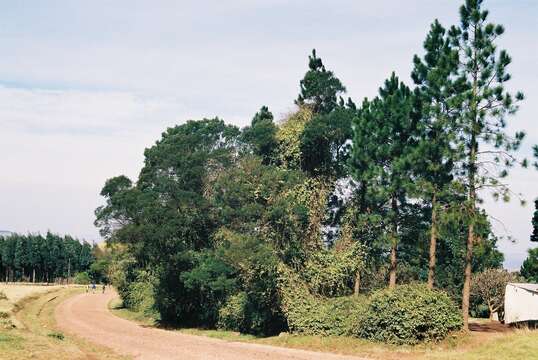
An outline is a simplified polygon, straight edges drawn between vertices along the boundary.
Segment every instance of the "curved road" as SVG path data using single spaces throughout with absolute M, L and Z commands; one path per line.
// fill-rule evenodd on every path
M 117 295 L 112 292 L 102 294 L 85 293 L 77 295 L 66 300 L 56 308 L 55 315 L 58 325 L 64 331 L 75 334 L 90 341 L 110 348 L 121 354 L 132 356 L 137 359 L 225 360 L 253 360 L 257 359 L 294 360 L 360 360 L 355 357 L 291 349 L 249 343 L 233 342 L 184 334 L 178 332 L 146 327 L 118 317 L 110 313 L 108 309 L 108 303 Z

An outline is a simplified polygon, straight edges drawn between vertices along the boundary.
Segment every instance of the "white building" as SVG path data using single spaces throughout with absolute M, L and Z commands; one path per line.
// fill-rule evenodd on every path
M 504 318 L 506 324 L 529 321 L 538 321 L 538 284 L 518 283 L 509 283 L 506 287 L 505 295 Z

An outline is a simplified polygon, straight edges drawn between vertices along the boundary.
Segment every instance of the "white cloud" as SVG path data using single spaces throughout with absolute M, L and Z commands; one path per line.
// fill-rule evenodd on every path
M 106 179 L 122 173 L 135 179 L 143 161 L 143 149 L 151 145 L 166 127 L 175 125 L 188 116 L 183 108 L 175 102 L 159 99 L 149 99 L 125 92 L 88 92 L 76 90 L 35 90 L 4 87 L 0 87 L 0 164 L 1 173 L 0 182 L 0 227 L 22 232 L 51 230 L 71 233 L 89 238 L 97 238 L 97 232 L 93 226 L 93 211 L 100 203 L 99 192 Z
M 49 90 L 12 88 L 0 85 L 0 125 L 5 131 L 21 133 L 50 134 L 96 135 L 111 136 L 134 131 L 138 131 L 152 126 L 165 124 L 185 111 L 179 104 L 161 99 L 147 99 L 128 92 L 106 92 L 70 90 Z
M 456 23 L 458 3 L 451 0 L 418 0 L 402 2 L 383 0 L 368 3 L 346 0 L 330 2 L 301 0 L 297 1 L 256 1 L 252 0 L 187 2 L 167 1 L 107 1 L 77 2 L 53 0 L 30 5 L 15 1 L 3 3 L 0 15 L 0 46 L 5 50 L 0 59 L 0 229 L 23 231 L 49 229 L 84 236 L 98 236 L 92 225 L 92 210 L 101 202 L 97 194 L 106 178 L 123 173 L 134 178 L 142 165 L 144 148 L 152 144 L 166 127 L 189 119 L 218 116 L 237 125 L 244 125 L 261 105 L 268 105 L 277 116 L 289 110 L 298 91 L 298 81 L 306 69 L 308 53 L 315 47 L 327 66 L 344 82 L 352 98 L 359 103 L 364 96 L 373 96 L 384 79 L 394 70 L 408 82 L 413 54 L 419 53 L 430 22 L 437 17 L 445 24 Z M 538 113 L 538 82 L 535 16 L 538 5 L 535 1 L 523 0 L 517 3 L 490 1 L 492 19 L 506 25 L 507 33 L 501 43 L 514 56 L 512 88 L 525 90 L 527 97 L 514 127 L 527 129 L 530 138 L 523 152 L 529 153 L 531 143 L 538 142 L 538 129 L 534 121 Z M 488 210 L 503 222 L 518 243 L 501 243 L 512 265 L 519 263 L 525 255 L 533 204 L 525 207 L 487 202 Z M 530 202 L 538 193 L 534 189 L 538 179 L 535 171 L 515 172 L 512 181 L 515 191 L 522 191 Z M 496 230 L 502 234 L 504 227 L 496 225 Z

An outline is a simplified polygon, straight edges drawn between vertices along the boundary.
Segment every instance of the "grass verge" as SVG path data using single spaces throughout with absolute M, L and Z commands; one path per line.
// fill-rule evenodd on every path
M 6 330 L 0 330 L 0 358 L 8 360 L 37 359 L 56 359 L 60 360 L 83 359 L 102 359 L 113 360 L 126 358 L 117 355 L 110 350 L 90 343 L 81 339 L 63 333 L 57 329 L 54 317 L 54 309 L 62 301 L 82 291 L 81 289 L 71 288 L 62 288 L 54 291 L 27 296 L 15 304 L 14 311 L 17 320 L 22 324 L 21 328 Z
M 538 360 L 538 331 L 518 330 L 508 333 L 460 333 L 454 334 L 442 342 L 412 346 L 403 346 L 387 345 L 350 337 L 329 337 L 294 335 L 284 333 L 278 336 L 268 337 L 257 337 L 230 331 L 189 328 L 175 330 L 186 334 L 216 338 L 231 341 L 236 341 L 269 345 L 291 348 L 359 356 L 375 359 L 400 360 L 444 360 L 455 359 L 486 360 L 497 359 L 501 360 L 522 359 Z M 122 307 L 120 300 L 113 300 L 109 305 L 111 312 L 117 316 L 133 321 L 146 326 L 157 326 L 156 322 L 149 317 Z

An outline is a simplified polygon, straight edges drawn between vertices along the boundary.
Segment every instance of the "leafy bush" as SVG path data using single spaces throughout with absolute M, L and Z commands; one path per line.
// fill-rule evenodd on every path
M 121 253 L 116 260 L 110 263 L 108 270 L 110 276 L 108 280 L 115 286 L 122 300 L 123 306 L 133 310 L 158 319 L 158 315 L 155 309 L 155 284 L 157 280 L 155 276 L 144 270 L 137 269 L 135 265 L 135 260 L 131 257 Z
M 379 291 L 373 294 L 370 299 L 367 310 L 357 330 L 357 335 L 364 338 L 394 344 L 416 344 L 420 342 L 436 341 L 445 338 L 450 331 L 459 330 L 462 326 L 462 319 L 458 309 L 448 295 L 442 291 L 429 289 L 424 285 L 402 285 L 393 290 L 388 289 Z
M 193 302 L 196 300 L 200 303 L 196 307 L 198 317 L 193 325 L 212 326 L 216 326 L 219 318 L 219 309 L 226 300 L 228 296 L 237 292 L 237 281 L 233 277 L 233 270 L 222 258 L 222 248 L 212 251 L 192 252 L 193 268 L 188 271 L 181 272 L 180 278 L 185 288 L 182 298 Z M 192 297 L 187 299 L 187 295 Z
M 85 285 L 89 284 L 91 280 L 89 274 L 86 272 L 79 272 L 74 276 L 73 280 L 75 284 Z
M 119 254 L 117 259 L 111 263 L 111 265 L 109 268 L 110 274 L 110 278 L 111 282 L 117 290 L 125 306 L 129 308 L 130 307 L 129 300 L 129 285 L 136 280 L 137 273 L 136 262 L 134 258 L 126 254 Z
M 286 329 L 285 319 L 281 309 L 279 294 L 277 288 L 278 276 L 277 267 L 279 260 L 275 255 L 272 246 L 266 243 L 262 239 L 252 236 L 239 234 L 234 232 L 227 232 L 223 237 L 225 243 L 224 248 L 223 259 L 236 271 L 239 289 L 247 295 L 241 295 L 245 301 L 243 306 L 245 320 L 243 324 L 242 332 L 258 335 L 275 335 Z
M 247 294 L 243 292 L 231 296 L 223 307 L 219 309 L 219 316 L 218 327 L 223 329 L 244 332 L 247 330 L 247 307 L 248 303 Z
M 155 279 L 146 271 L 139 271 L 135 281 L 129 284 L 128 291 L 124 303 L 126 302 L 131 309 L 149 316 L 156 316 L 154 297 L 154 285 Z
M 357 271 L 363 266 L 364 252 L 364 248 L 359 242 L 354 242 L 348 245 L 336 247 L 330 250 L 324 249 L 312 254 L 306 263 L 303 276 L 311 291 L 319 295 L 332 297 L 337 296 L 348 295 L 351 291 L 350 283 L 352 284 Z
M 280 266 L 280 282 L 279 287 L 282 297 L 282 306 L 287 319 L 288 325 L 290 332 L 312 335 L 335 336 L 345 336 L 353 335 L 354 330 L 359 327 L 359 323 L 366 308 L 366 301 L 364 297 L 351 296 L 331 298 L 325 298 L 312 295 L 307 286 L 301 279 L 288 268 Z

